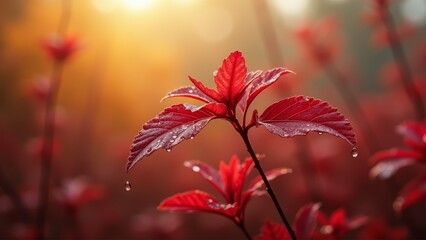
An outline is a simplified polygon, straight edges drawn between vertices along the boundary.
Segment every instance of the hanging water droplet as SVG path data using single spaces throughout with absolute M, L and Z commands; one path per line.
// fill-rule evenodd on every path
M 131 186 L 130 181 L 127 180 L 125 183 L 124 188 L 126 191 L 130 191 L 131 190 Z
M 352 158 L 353 156 L 354 158 L 358 156 L 359 152 L 358 154 L 358 149 L 355 147 L 353 147 L 351 151 Z
M 318 135 L 322 135 L 324 133 L 320 131 L 319 130 Z
M 191 140 L 194 139 L 194 136 L 191 136 L 190 138 Z
M 192 169 L 194 172 L 199 172 L 200 171 L 200 167 L 198 166 L 193 166 Z
M 166 149 L 167 152 L 171 152 L 171 149 Z

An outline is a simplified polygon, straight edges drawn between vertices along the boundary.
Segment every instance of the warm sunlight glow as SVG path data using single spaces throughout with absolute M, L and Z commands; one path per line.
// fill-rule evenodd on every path
M 211 7 L 202 10 L 198 13 L 197 20 L 194 24 L 195 29 L 200 38 L 207 42 L 219 42 L 224 40 L 231 34 L 233 27 L 234 19 L 230 12 L 226 9 L 222 7 Z
M 125 8 L 129 10 L 136 11 L 148 8 L 149 7 L 154 3 L 154 0 L 123 0 L 123 4 Z
M 192 4 L 196 2 L 196 0 L 175 0 L 176 3 L 184 5 Z
M 107 13 L 112 11 L 118 6 L 119 0 L 92 0 L 92 4 L 96 10 Z
M 309 5 L 310 0 L 273 0 L 272 3 L 281 14 L 285 17 L 299 17 L 304 15 L 307 13 Z

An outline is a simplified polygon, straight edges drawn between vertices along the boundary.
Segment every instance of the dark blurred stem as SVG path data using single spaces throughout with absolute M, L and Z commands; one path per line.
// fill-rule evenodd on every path
M 36 215 L 36 239 L 45 239 L 44 231 L 48 210 L 49 195 L 51 172 L 52 166 L 53 150 L 55 127 L 55 110 L 60 87 L 63 62 L 55 61 L 51 73 L 51 88 L 50 93 L 46 101 L 43 135 L 43 142 L 40 177 L 39 194 L 39 200 Z M 71 0 L 61 0 L 62 8 L 57 33 L 59 37 L 63 37 L 65 35 L 69 22 L 71 14 Z
M 417 118 L 418 120 L 422 121 L 426 115 L 426 111 L 421 95 L 418 90 L 415 86 L 413 82 L 413 75 L 410 69 L 407 58 L 404 52 L 403 47 L 399 38 L 397 34 L 395 24 L 391 14 L 387 8 L 388 7 L 383 7 L 383 20 L 388 30 L 388 35 L 390 43 L 391 52 L 395 60 L 399 66 L 399 71 L 400 69 L 402 79 L 401 80 L 404 86 L 406 92 L 411 101 L 416 112 Z
M 280 66 L 284 64 L 284 59 L 282 55 L 280 46 L 274 27 L 270 12 L 268 6 L 268 1 L 262 0 L 253 0 L 254 5 L 255 9 L 255 14 L 257 18 L 257 22 L 259 26 L 261 33 L 261 37 L 263 38 L 264 46 L 266 49 L 268 58 L 270 63 L 275 66 Z
M 252 238 L 248 232 L 245 226 L 244 222 L 238 222 L 234 220 L 234 221 L 236 224 L 241 230 L 244 234 L 248 240 L 252 240 Z
M 249 140 L 248 135 L 248 129 L 243 129 L 240 123 L 236 120 L 235 120 L 231 122 L 235 125 L 234 126 L 242 138 L 253 161 L 262 179 L 268 193 L 273 201 L 274 204 L 286 228 L 290 235 L 293 240 L 296 240 L 295 232 L 294 232 L 285 215 L 273 190 L 267 178 L 253 149 Z
M 367 120 L 359 102 L 355 94 L 350 88 L 346 81 L 344 75 L 335 67 L 330 63 L 323 63 L 323 67 L 326 72 L 329 76 L 333 84 L 337 89 L 348 108 L 355 118 L 357 122 L 361 125 L 360 127 L 363 132 L 363 137 L 367 144 L 366 145 L 370 150 L 370 154 L 376 150 L 380 149 L 380 142 L 374 130 L 371 126 Z
M 17 192 L 15 187 L 7 181 L 6 177 L 1 173 L 0 174 L 0 188 L 2 188 L 6 195 L 8 195 L 12 202 L 15 206 L 19 214 L 23 221 L 24 222 L 29 223 L 31 219 L 31 216 L 28 210 L 24 204 L 21 197 L 18 192 Z
M 37 234 L 36 239 L 44 239 L 44 229 L 48 207 L 49 194 L 51 170 L 52 166 L 53 150 L 54 135 L 55 125 L 55 108 L 57 100 L 57 97 L 60 85 L 60 80 L 62 69 L 62 63 L 55 63 L 52 72 L 51 80 L 52 82 L 51 91 L 46 102 L 44 123 L 43 142 L 41 165 L 40 181 L 39 192 L 39 201 L 36 216 L 36 226 Z

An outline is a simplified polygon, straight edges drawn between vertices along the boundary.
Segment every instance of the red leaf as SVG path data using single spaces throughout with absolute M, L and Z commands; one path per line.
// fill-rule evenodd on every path
M 272 181 L 273 180 L 279 176 L 292 172 L 292 170 L 288 168 L 280 168 L 278 169 L 274 169 L 267 172 L 265 174 L 268 181 Z M 258 190 L 259 188 L 263 186 L 264 183 L 260 175 L 253 180 L 251 181 L 249 189 L 255 191 L 253 190 Z
M 425 123 L 412 121 L 408 121 L 401 124 L 397 127 L 397 132 L 404 136 L 406 144 L 415 149 L 422 151 L 422 150 L 426 150 L 426 127 Z
M 370 171 L 370 177 L 374 178 L 378 177 L 382 179 L 386 179 L 394 175 L 397 171 L 403 167 L 415 164 L 416 162 L 425 158 L 425 156 L 418 152 L 410 150 L 405 150 L 393 148 L 393 149 L 382 151 L 375 154 L 370 159 L 376 164 Z
M 219 214 L 231 218 L 235 216 L 238 209 L 234 204 L 220 204 L 218 200 L 210 194 L 200 191 L 196 190 L 177 194 L 166 199 L 162 202 L 158 208 L 160 210 L 166 210 L 174 212 L 186 212 L 188 213 L 196 211 L 209 212 Z
M 250 84 L 249 90 L 246 90 L 245 94 L 239 104 L 240 108 L 244 111 L 246 110 L 258 94 L 278 80 L 282 75 L 290 72 L 292 72 L 284 68 L 280 67 L 281 68 L 276 68 L 266 71 L 261 71 L 249 72 L 245 81 L 247 85 Z
M 316 226 L 317 222 L 316 223 L 317 217 L 317 216 L 320 205 L 321 204 L 317 203 L 315 204 L 309 204 L 300 209 L 296 215 L 295 234 L 296 232 L 297 239 L 302 240 L 306 240 L 310 239 L 310 235 L 314 230 Z
M 203 92 L 194 87 L 190 86 L 186 86 L 178 89 L 176 89 L 168 93 L 167 94 L 167 95 L 160 100 L 162 101 L 168 98 L 177 97 L 187 97 L 199 100 L 207 103 L 211 102 L 215 101 L 214 100 Z
M 190 81 L 203 93 L 209 97 L 213 99 L 217 102 L 222 102 L 223 98 L 219 93 L 214 90 L 203 85 L 202 82 L 199 81 L 195 79 L 190 76 L 189 77 Z
M 397 212 L 400 212 L 404 210 L 411 205 L 416 203 L 426 198 L 426 175 L 412 181 L 405 186 L 402 192 L 399 197 L 398 197 L 394 203 L 394 207 Z
M 201 162 L 197 161 L 186 161 L 185 163 L 184 161 L 184 166 L 192 169 L 193 171 L 198 173 L 214 186 L 222 195 L 226 200 L 226 195 L 224 195 L 224 185 L 222 181 L 221 177 L 218 171 L 210 166 Z
M 240 162 L 238 158 L 234 155 L 231 159 L 229 165 L 222 161 L 220 162 L 219 171 L 220 175 L 221 175 L 224 186 L 225 193 L 226 197 L 226 201 L 231 203 L 237 201 L 237 199 L 234 199 L 234 195 L 235 191 L 238 191 L 238 189 L 234 189 L 234 184 L 237 180 L 239 176 Z
M 156 117 L 147 122 L 143 127 L 143 128 L 135 138 L 128 157 L 127 170 L 128 171 L 142 158 L 149 155 L 157 149 L 162 148 L 169 150 L 183 140 L 192 138 L 197 134 L 207 125 L 210 120 L 223 116 L 227 111 L 225 104 L 210 103 L 200 107 L 181 104 L 175 105 L 166 109 Z
M 249 174 L 253 167 L 253 161 L 251 158 L 247 158 L 243 164 L 240 167 L 236 181 L 234 181 L 234 200 L 240 202 L 242 193 L 243 192 L 244 184 L 248 174 Z
M 327 103 L 320 100 L 299 96 L 285 99 L 273 104 L 267 108 L 259 118 L 258 123 L 265 126 L 269 131 L 282 137 L 291 137 L 299 135 L 306 135 L 308 132 L 313 131 L 328 133 L 346 140 L 351 145 L 356 145 L 355 135 L 349 122 L 345 117 L 334 108 Z
M 291 237 L 286 229 L 283 225 L 275 223 L 269 220 L 266 220 L 261 230 L 261 231 L 260 235 L 256 237 L 256 240 L 291 240 Z
M 370 159 L 372 160 L 374 164 L 385 161 L 392 161 L 404 159 L 422 160 L 425 156 L 419 152 L 411 150 L 406 150 L 394 148 L 391 149 L 382 151 L 381 151 L 372 155 Z
M 222 95 L 229 107 L 234 107 L 237 102 L 242 95 L 242 92 L 245 86 L 245 81 L 247 70 L 244 57 L 243 57 L 241 52 L 237 51 L 230 54 L 223 62 L 222 66 L 219 68 L 217 73 L 214 78 L 215 83 L 217 87 L 218 92 Z
M 244 193 L 241 200 L 241 204 L 240 205 L 244 207 L 253 196 L 259 196 L 264 194 L 266 192 L 258 190 L 263 186 L 264 182 L 260 176 L 259 176 L 255 178 L 255 179 L 251 181 L 249 185 L 249 189 L 246 191 Z M 274 169 L 267 172 L 265 174 L 268 181 L 272 181 L 273 180 L 279 176 L 292 172 L 292 170 L 287 168 L 281 168 L 279 169 Z

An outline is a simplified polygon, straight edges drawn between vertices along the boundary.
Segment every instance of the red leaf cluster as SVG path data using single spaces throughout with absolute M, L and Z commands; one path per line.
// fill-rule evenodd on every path
M 215 213 L 229 218 L 238 223 L 243 223 L 245 208 L 252 197 L 260 196 L 266 193 L 260 189 L 263 185 L 262 179 L 258 177 L 251 181 L 247 190 L 243 191 L 246 179 L 253 167 L 253 160 L 249 157 L 241 164 L 237 156 L 233 156 L 228 165 L 221 160 L 218 171 L 206 164 L 196 161 L 191 161 L 185 162 L 185 166 L 200 174 L 204 178 L 218 191 L 225 201 L 225 203 L 221 203 L 217 198 L 210 194 L 197 190 L 177 194 L 166 199 L 160 204 L 159 209 L 162 210 L 186 212 L 192 212 L 197 211 Z M 266 173 L 268 180 L 272 180 L 281 175 L 286 174 L 292 171 L 286 168 L 274 169 Z
M 350 219 L 346 218 L 346 213 L 344 209 L 339 209 L 331 214 L 330 218 L 327 218 L 323 212 L 319 210 L 320 206 L 320 203 L 313 204 L 311 203 L 301 208 L 296 215 L 295 224 L 295 233 L 298 239 L 332 240 L 343 239 L 346 237 L 349 232 L 358 228 L 367 223 L 368 218 L 364 216 L 360 216 Z M 291 239 L 287 231 L 283 225 L 277 224 L 267 220 L 261 230 L 261 234 L 255 239 L 260 240 L 268 240 L 283 239 L 281 240 Z
M 401 124 L 397 127 L 397 132 L 404 137 L 404 142 L 408 148 L 406 149 L 393 148 L 388 150 L 381 151 L 375 154 L 371 158 L 371 160 L 375 166 L 370 170 L 370 175 L 373 177 L 378 177 L 384 179 L 391 178 L 400 168 L 416 164 L 426 164 L 426 123 L 424 122 L 408 121 Z M 426 173 L 423 173 L 423 175 L 408 183 L 397 198 L 394 204 L 395 209 L 399 212 L 403 210 L 407 207 L 426 198 Z
M 248 108 L 258 94 L 274 83 L 283 75 L 292 72 L 284 68 L 276 68 L 266 71 L 247 72 L 245 60 L 241 53 L 237 51 L 230 54 L 223 62 L 214 77 L 214 81 L 216 85 L 216 90 L 207 87 L 194 78 L 188 77 L 195 87 L 183 87 L 169 92 L 163 99 L 174 97 L 187 97 L 203 101 L 205 105 L 198 107 L 190 105 L 178 104 L 166 109 L 156 117 L 146 123 L 143 128 L 135 138 L 128 157 L 127 172 L 142 158 L 161 148 L 169 150 L 183 140 L 192 138 L 204 128 L 211 119 L 220 118 L 229 121 L 240 134 L 246 134 L 251 127 L 262 125 L 266 127 L 269 131 L 282 137 L 291 137 L 299 135 L 305 135 L 311 131 L 325 132 L 343 139 L 353 146 L 356 145 L 355 137 L 350 124 L 344 116 L 325 102 L 311 98 L 305 98 L 301 96 L 288 98 L 271 105 L 258 117 L 257 109 L 253 111 L 251 122 L 246 124 Z M 243 113 L 242 122 L 237 118 L 236 107 L 237 105 Z

